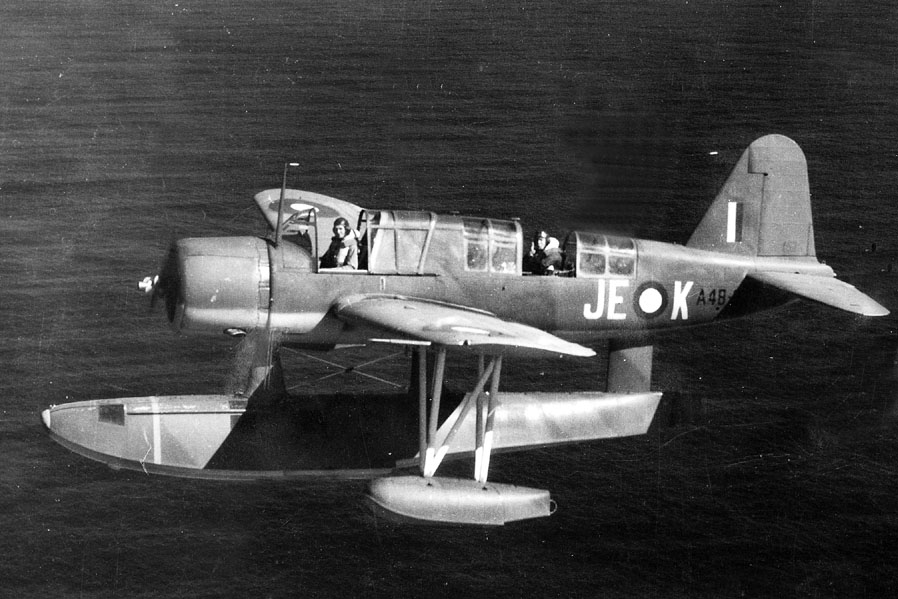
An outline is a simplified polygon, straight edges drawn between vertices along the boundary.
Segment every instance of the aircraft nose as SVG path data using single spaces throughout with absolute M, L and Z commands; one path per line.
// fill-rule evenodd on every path
M 42 411 L 41 416 L 42 421 L 46 429 L 51 430 L 51 416 L 50 409 L 46 409 Z

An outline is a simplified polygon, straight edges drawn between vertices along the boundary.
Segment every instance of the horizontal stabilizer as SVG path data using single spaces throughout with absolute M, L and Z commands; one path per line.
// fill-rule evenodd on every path
M 767 271 L 750 273 L 748 276 L 760 282 L 811 300 L 816 301 L 835 308 L 866 316 L 885 316 L 890 312 L 877 302 L 851 285 L 832 277 L 808 275 L 793 273 Z

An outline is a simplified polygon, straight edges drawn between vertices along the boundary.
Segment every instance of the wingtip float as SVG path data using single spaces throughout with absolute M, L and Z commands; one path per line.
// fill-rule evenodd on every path
M 413 521 L 495 525 L 550 514 L 549 492 L 488 482 L 490 452 L 643 434 L 654 417 L 661 394 L 650 390 L 653 347 L 646 339 L 654 332 L 745 316 L 801 297 L 861 315 L 882 316 L 889 311 L 855 288 L 834 278 L 833 270 L 816 259 L 805 157 L 797 144 L 782 135 L 768 135 L 749 145 L 686 246 L 572 230 L 561 243 L 537 227 L 531 245 L 519 221 L 438 214 L 426 211 L 372 210 L 322 195 L 288 188 L 273 189 L 256 194 L 255 201 L 271 228 L 270 236 L 181 240 L 172 247 L 158 276 L 146 278 L 140 288 L 165 302 L 169 322 L 180 333 L 247 336 L 251 366 L 242 395 L 154 397 L 99 400 L 52 407 L 41 415 L 53 438 L 70 449 L 113 466 L 183 476 L 234 478 L 297 475 L 363 476 L 374 478 L 368 498 L 377 509 Z M 264 389 L 283 389 L 279 351 L 283 347 L 320 349 L 362 344 L 405 345 L 413 356 L 408 392 L 397 403 L 368 401 L 347 408 L 338 396 L 320 404 L 314 420 L 298 405 L 278 416 L 255 397 Z M 565 339 L 609 339 L 607 390 L 566 393 L 507 393 L 499 390 L 503 359 L 535 355 L 593 356 L 593 349 Z M 447 351 L 476 357 L 476 384 L 462 398 L 443 397 Z M 435 475 L 443 459 L 474 457 L 474 480 L 445 479 Z M 363 440 L 345 416 L 355 410 L 369 410 Z M 261 458 L 260 433 L 277 455 Z M 457 406 L 448 418 L 440 409 L 441 401 Z M 419 476 L 392 476 L 416 467 Z M 300 399 L 283 395 L 287 406 Z

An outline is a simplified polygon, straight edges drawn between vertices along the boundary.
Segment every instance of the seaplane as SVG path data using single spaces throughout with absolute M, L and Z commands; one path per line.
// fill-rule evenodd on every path
M 242 338 L 249 364 L 239 389 L 225 394 L 98 399 L 52 406 L 41 413 L 50 437 L 68 449 L 116 468 L 195 478 L 295 478 L 324 476 L 368 479 L 367 501 L 376 512 L 404 521 L 489 526 L 551 515 L 556 507 L 549 491 L 489 481 L 490 454 L 644 434 L 653 420 L 662 395 L 651 386 L 654 335 L 664 331 L 746 316 L 802 298 L 860 315 L 883 316 L 889 311 L 853 286 L 836 278 L 833 269 L 816 258 L 806 157 L 796 143 L 783 135 L 767 135 L 750 143 L 685 246 L 574 229 L 556 247 L 559 263 L 540 273 L 528 271 L 529 241 L 519 220 L 439 214 L 431 211 L 375 209 L 287 186 L 287 163 L 282 187 L 259 192 L 254 199 L 270 227 L 266 237 L 189 238 L 174 242 L 159 273 L 140 285 L 163 304 L 170 324 L 179 333 Z M 282 349 L 335 350 L 349 346 L 378 346 L 399 350 L 410 360 L 408 388 L 386 400 L 372 395 L 357 401 L 340 395 L 302 399 L 285 392 Z M 603 389 L 557 392 L 507 392 L 500 389 L 503 361 L 546 356 L 594 360 L 597 353 L 584 343 L 607 344 L 607 375 Z M 471 355 L 468 392 L 451 394 L 446 388 L 447 354 L 454 364 Z M 473 462 L 473 476 L 438 476 L 441 464 L 460 457 Z M 337 241 L 339 260 L 330 255 Z

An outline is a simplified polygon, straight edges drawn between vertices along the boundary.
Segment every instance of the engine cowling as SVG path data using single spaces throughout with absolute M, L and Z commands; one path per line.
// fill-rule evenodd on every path
M 164 298 L 167 316 L 174 329 L 180 332 L 213 333 L 248 331 L 266 324 L 270 302 L 270 285 L 271 273 L 268 241 L 255 237 L 229 237 L 225 238 L 192 238 L 179 240 L 172 245 L 159 277 L 156 292 Z

